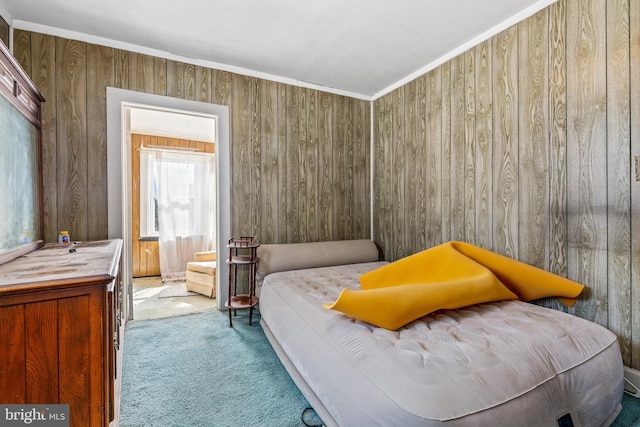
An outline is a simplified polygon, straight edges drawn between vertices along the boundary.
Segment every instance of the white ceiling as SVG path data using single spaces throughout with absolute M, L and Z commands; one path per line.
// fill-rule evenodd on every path
M 245 74 L 367 99 L 372 99 L 419 75 L 503 29 L 547 6 L 557 0 L 321 0 L 312 2 L 303 0 L 192 0 L 178 1 L 156 0 L 0 0 L 0 13 L 15 28 L 29 30 L 137 51 Z

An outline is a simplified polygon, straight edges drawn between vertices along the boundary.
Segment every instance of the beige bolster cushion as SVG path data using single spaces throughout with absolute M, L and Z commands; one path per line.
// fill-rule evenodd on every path
M 371 240 L 362 239 L 360 240 L 350 240 L 304 243 L 280 244 L 263 244 L 256 249 L 259 260 L 257 270 L 257 279 L 260 281 L 269 274 L 277 272 L 302 269 L 379 261 L 379 254 L 376 245 Z
M 201 273 L 205 274 L 212 275 L 216 274 L 216 261 L 212 261 L 210 262 L 189 262 L 187 265 L 187 270 Z
M 198 262 L 205 262 L 216 261 L 216 252 L 214 251 L 205 251 L 203 252 L 198 252 L 194 254 L 194 260 Z

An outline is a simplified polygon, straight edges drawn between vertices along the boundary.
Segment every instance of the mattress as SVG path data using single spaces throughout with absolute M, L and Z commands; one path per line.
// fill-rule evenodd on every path
M 396 331 L 379 328 L 324 308 L 321 304 L 334 302 L 342 288 L 359 289 L 359 275 L 384 264 L 377 262 L 274 273 L 264 278 L 260 300 L 261 321 L 282 357 L 296 372 L 297 383 L 303 382 L 324 407 L 325 423 L 343 426 L 511 426 L 598 426 L 610 424 L 619 411 L 623 390 L 623 370 L 619 347 L 615 335 L 599 325 L 566 313 L 519 301 L 504 301 L 433 313 Z

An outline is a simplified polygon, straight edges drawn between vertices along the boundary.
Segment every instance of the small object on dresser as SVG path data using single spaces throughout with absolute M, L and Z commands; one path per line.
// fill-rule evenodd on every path
M 59 237 L 59 243 L 64 244 L 70 244 L 70 236 L 68 231 L 64 230 L 60 232 Z

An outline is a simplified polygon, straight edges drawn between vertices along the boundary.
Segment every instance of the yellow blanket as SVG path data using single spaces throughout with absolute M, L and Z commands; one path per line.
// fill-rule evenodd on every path
M 527 301 L 554 296 L 571 306 L 582 291 L 584 285 L 507 257 L 473 245 L 461 242 L 449 242 L 404 258 L 362 275 L 360 281 L 362 290 L 357 291 L 344 289 L 333 304 L 325 304 L 324 307 L 342 312 L 347 315 L 386 329 L 395 330 L 423 316 L 440 309 L 453 309 L 486 302 L 517 299 Z

